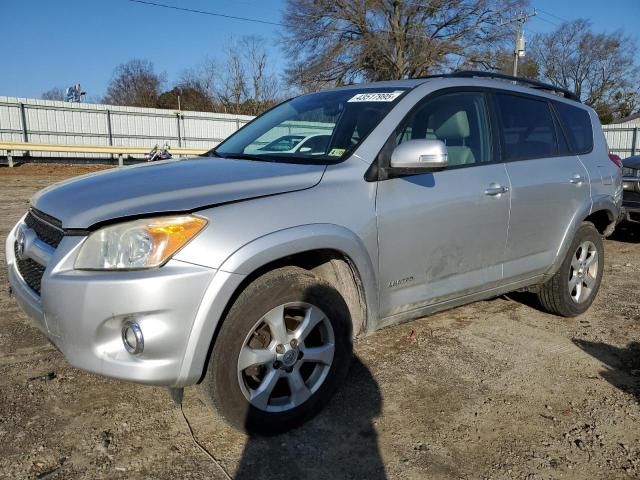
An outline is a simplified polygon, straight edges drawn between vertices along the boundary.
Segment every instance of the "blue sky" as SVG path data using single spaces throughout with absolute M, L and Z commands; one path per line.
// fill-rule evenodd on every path
M 197 65 L 207 56 L 221 56 L 228 38 L 254 34 L 266 38 L 266 46 L 271 50 L 278 71 L 286 62 L 276 43 L 280 27 L 182 12 L 132 3 L 125 0 L 0 0 L 0 16 L 2 26 L 1 55 L 3 71 L 0 77 L 0 95 L 37 97 L 53 86 L 65 87 L 79 81 L 91 99 L 102 95 L 116 65 L 132 58 L 144 58 L 153 62 L 157 71 L 166 73 L 169 81 L 176 79 L 183 70 Z M 563 19 L 586 18 L 592 21 L 595 30 L 609 32 L 621 29 L 634 36 L 640 20 L 640 0 L 532 0 L 532 6 L 539 9 L 539 15 L 528 22 L 525 31 L 529 35 L 554 29 Z M 279 22 L 283 0 L 157 0 L 163 3 L 233 15 L 243 16 Z

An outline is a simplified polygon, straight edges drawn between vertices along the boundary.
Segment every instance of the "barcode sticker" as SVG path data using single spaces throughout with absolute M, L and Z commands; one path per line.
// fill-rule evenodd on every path
M 347 101 L 349 102 L 391 102 L 403 93 L 403 91 L 395 91 L 393 92 L 383 92 L 361 93 L 355 95 Z

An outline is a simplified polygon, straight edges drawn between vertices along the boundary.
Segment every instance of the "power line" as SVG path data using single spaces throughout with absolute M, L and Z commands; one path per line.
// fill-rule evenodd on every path
M 199 14 L 249 22 L 264 24 L 288 28 L 293 27 L 291 25 L 278 22 L 259 19 L 246 17 L 223 14 L 215 12 L 201 10 L 155 2 L 144 0 L 128 0 L 131 2 L 151 6 L 158 7 L 191 13 Z M 418 33 L 413 33 L 411 32 L 406 34 L 413 37 L 429 39 L 429 35 Z M 378 30 L 367 32 L 372 34 L 381 33 L 395 33 L 388 29 L 380 29 Z M 332 31 L 338 33 L 342 33 L 342 29 L 332 28 L 327 28 L 326 31 Z M 320 20 L 321 16 L 315 15 L 302 15 L 316 20 Z
M 291 25 L 279 22 L 247 17 L 224 14 L 215 12 L 183 7 L 146 0 L 128 0 L 129 2 L 179 11 L 190 13 L 212 16 L 229 19 L 275 26 L 289 28 L 293 27 Z M 424 33 L 409 32 L 405 35 L 412 37 L 430 39 L 431 37 Z M 387 29 L 379 29 L 379 30 L 367 32 L 371 34 L 384 33 L 395 33 L 391 30 Z M 327 31 L 331 31 L 341 33 L 342 30 L 335 28 L 327 28 Z M 301 15 L 318 20 L 321 18 L 316 15 Z M 427 7 L 424 4 L 412 2 L 411 5 Z
M 541 9 L 535 9 L 538 11 L 544 14 L 552 17 L 563 22 L 569 22 L 569 20 L 546 11 Z
M 548 23 L 557 27 L 558 27 L 561 25 L 556 22 L 546 19 L 542 17 L 538 16 L 537 19 Z
M 160 3 L 143 0 L 129 0 L 130 2 L 164 8 L 193 13 L 218 17 L 235 20 L 251 22 L 275 26 L 286 27 L 290 27 L 288 25 L 277 22 L 252 18 L 224 14 L 215 12 L 199 10 Z

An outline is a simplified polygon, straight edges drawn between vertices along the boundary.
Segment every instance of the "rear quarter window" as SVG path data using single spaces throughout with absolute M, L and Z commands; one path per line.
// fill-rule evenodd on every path
M 585 154 L 591 152 L 593 148 L 593 134 L 591 122 L 588 112 L 583 109 L 559 102 L 553 102 L 558 113 L 563 129 L 567 135 L 571 154 Z

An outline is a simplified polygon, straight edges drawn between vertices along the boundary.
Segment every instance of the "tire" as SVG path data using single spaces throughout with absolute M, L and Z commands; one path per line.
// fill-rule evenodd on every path
M 604 267 L 604 253 L 602 237 L 593 224 L 585 221 L 578 229 L 566 257 L 557 273 L 541 286 L 537 296 L 542 306 L 547 312 L 566 317 L 574 317 L 584 312 L 590 307 L 598 292 L 602 278 Z
M 228 312 L 217 337 L 201 387 L 204 396 L 232 427 L 248 432 L 267 435 L 281 433 L 295 427 L 314 416 L 328 401 L 347 374 L 352 353 L 351 332 L 351 320 L 346 303 L 336 289 L 306 270 L 295 267 L 286 267 L 271 271 L 256 279 L 242 291 Z

